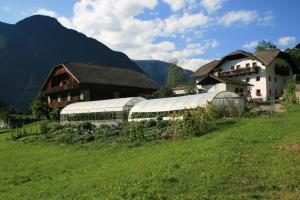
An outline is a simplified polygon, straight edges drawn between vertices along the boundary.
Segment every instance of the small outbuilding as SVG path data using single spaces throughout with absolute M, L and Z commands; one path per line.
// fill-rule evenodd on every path
M 73 123 L 87 121 L 92 123 L 97 126 L 103 124 L 116 124 L 120 123 L 124 120 L 128 120 L 128 114 L 131 108 L 137 103 L 146 100 L 141 97 L 130 97 L 128 98 L 124 98 L 104 100 L 84 102 L 79 102 L 71 104 L 62 109 L 60 113 L 60 119 L 62 123 Z
M 232 92 L 224 91 L 220 92 L 219 90 L 215 92 L 211 92 L 198 94 L 194 95 L 190 95 L 178 97 L 165 98 L 148 100 L 142 101 L 134 105 L 129 113 L 129 121 L 136 121 L 154 119 L 156 119 L 161 116 L 164 120 L 168 120 L 171 113 L 174 112 L 178 112 L 189 109 L 193 109 L 198 107 L 202 107 L 206 106 L 208 102 L 212 103 L 218 108 L 222 109 L 228 107 L 235 108 L 240 115 L 244 110 L 244 99 L 238 95 Z

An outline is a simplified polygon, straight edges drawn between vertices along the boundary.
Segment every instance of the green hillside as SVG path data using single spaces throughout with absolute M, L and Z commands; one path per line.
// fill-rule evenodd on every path
M 232 119 L 227 119 L 219 122 L 217 129 L 203 137 L 191 137 L 184 139 L 165 140 L 149 143 L 136 147 L 129 147 L 125 144 L 116 143 L 102 144 L 68 145 L 25 144 L 18 142 L 7 140 L 10 136 L 8 132 L 0 134 L 0 199 L 236 199 L 300 199 L 300 106 L 289 107 L 288 112 L 274 117 L 263 117 Z

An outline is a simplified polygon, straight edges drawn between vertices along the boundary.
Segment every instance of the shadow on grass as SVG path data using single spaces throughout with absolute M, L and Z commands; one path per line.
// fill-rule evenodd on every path
M 233 128 L 232 127 L 237 125 L 239 122 L 238 123 L 239 118 L 236 118 L 232 119 L 223 119 L 216 122 L 216 126 L 211 130 L 214 131 L 223 131 L 229 128 Z
M 12 130 L 6 129 L 0 129 L 0 134 L 3 134 L 11 131 Z

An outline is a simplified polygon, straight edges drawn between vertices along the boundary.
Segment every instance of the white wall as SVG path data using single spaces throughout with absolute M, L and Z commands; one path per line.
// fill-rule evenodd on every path
M 260 67 L 260 69 L 258 73 L 249 74 L 243 75 L 233 76 L 230 78 L 234 78 L 246 82 L 246 78 L 250 78 L 248 83 L 254 85 L 252 86 L 247 88 L 251 93 L 251 95 L 253 99 L 257 99 L 261 98 L 266 99 L 267 95 L 266 77 L 266 73 L 265 71 L 266 67 L 260 62 L 256 60 L 252 60 L 248 58 L 241 58 L 243 59 L 239 59 L 228 61 L 227 61 L 220 66 L 222 68 L 222 72 L 231 71 L 231 66 L 235 66 L 235 70 L 237 65 L 240 65 L 240 69 L 245 68 L 246 68 L 246 64 L 249 63 L 251 68 L 256 61 L 256 65 Z M 256 90 L 260 89 L 262 96 L 256 96 Z M 260 81 L 256 81 L 256 80 L 257 75 L 258 76 L 260 77 Z

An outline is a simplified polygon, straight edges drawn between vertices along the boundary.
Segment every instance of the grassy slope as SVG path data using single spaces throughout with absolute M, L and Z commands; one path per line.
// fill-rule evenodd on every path
M 89 199 L 220 199 L 300 199 L 300 150 L 282 151 L 278 147 L 282 145 L 300 143 L 300 106 L 294 106 L 292 110 L 277 117 L 271 118 L 265 117 L 224 121 L 224 128 L 215 131 L 205 136 L 151 143 L 138 147 L 130 148 L 123 144 L 81 145 L 68 146 L 33 144 L 25 144 L 5 140 L 9 137 L 8 133 L 0 134 L 0 199 Z

